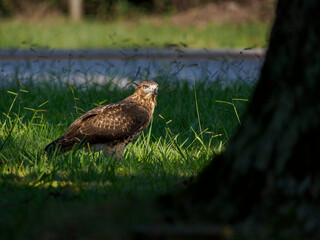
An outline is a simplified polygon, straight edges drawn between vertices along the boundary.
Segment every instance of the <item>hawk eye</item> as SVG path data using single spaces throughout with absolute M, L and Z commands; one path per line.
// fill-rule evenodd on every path
M 143 85 L 142 87 L 145 91 L 148 87 L 147 85 Z

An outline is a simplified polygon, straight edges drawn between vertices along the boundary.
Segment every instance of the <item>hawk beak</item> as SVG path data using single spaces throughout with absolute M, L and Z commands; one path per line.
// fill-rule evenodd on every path
M 158 88 L 155 88 L 153 91 L 153 92 L 156 96 L 158 92 Z

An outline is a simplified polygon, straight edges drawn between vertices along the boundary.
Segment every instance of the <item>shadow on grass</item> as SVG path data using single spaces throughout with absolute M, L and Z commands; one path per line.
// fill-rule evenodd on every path
M 0 233 L 3 239 L 119 239 L 152 239 L 157 238 L 164 239 L 189 239 L 195 237 L 199 239 L 225 235 L 226 228 L 204 224 L 198 221 L 194 222 L 189 219 L 184 219 L 169 208 L 165 208 L 159 204 L 159 197 L 165 193 L 160 189 L 143 188 L 143 183 L 148 185 L 149 177 L 137 176 L 133 179 L 142 185 L 134 192 L 123 189 L 118 189 L 118 194 L 114 193 L 117 187 L 108 188 L 108 184 L 90 183 L 82 180 L 81 184 L 86 187 L 80 188 L 67 181 L 53 182 L 46 184 L 42 180 L 42 185 L 32 184 L 26 180 L 28 176 L 22 178 L 14 174 L 0 175 Z M 103 179 L 111 185 L 125 182 L 132 181 L 132 176 L 119 176 L 114 184 L 107 178 Z M 183 190 L 183 184 L 189 183 L 178 181 L 172 189 L 176 192 Z M 159 182 L 164 180 L 159 178 Z M 172 179 L 174 177 L 166 176 Z
M 5 239 L 10 239 L 14 238 L 21 239 L 76 239 L 80 238 L 99 239 L 105 239 L 110 235 L 112 239 L 132 237 L 140 224 L 149 223 L 158 217 L 155 214 L 156 211 L 153 205 L 154 197 L 149 197 L 133 196 L 132 194 L 110 195 L 104 186 L 99 187 L 78 189 L 69 184 L 45 187 L 41 186 L 37 187 L 28 185 L 28 183 L 22 183 L 21 178 L 11 174 L 12 175 L 3 176 L 0 184 L 1 206 L 0 214 L 1 236 Z

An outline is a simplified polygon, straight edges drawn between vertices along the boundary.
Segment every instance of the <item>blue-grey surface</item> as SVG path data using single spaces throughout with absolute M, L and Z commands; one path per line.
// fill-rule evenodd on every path
M 209 51 L 205 50 L 199 51 L 183 51 L 179 49 L 173 50 L 103 50 L 63 51 L 37 51 L 33 50 L 23 51 L 16 51 L 10 50 L 4 51 L 0 51 L 0 63 L 1 83 L 7 83 L 18 77 L 20 81 L 31 80 L 35 82 L 50 80 L 54 80 L 66 82 L 79 83 L 88 82 L 103 83 L 111 80 L 125 83 L 131 80 L 152 80 L 158 76 L 165 77 L 173 81 L 184 79 L 190 81 L 222 79 L 228 81 L 235 81 L 240 79 L 246 81 L 253 81 L 257 80 L 263 62 L 264 50 L 229 50 Z

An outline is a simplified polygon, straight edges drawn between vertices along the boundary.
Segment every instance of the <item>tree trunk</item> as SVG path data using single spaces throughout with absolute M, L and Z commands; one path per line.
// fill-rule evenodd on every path
M 320 23 L 319 16 L 320 0 L 278 0 L 275 22 L 271 33 L 270 42 L 260 77 L 241 127 L 231 140 L 225 152 L 219 156 L 215 156 L 209 165 L 199 176 L 196 181 L 182 194 L 174 196 L 171 202 L 186 215 L 199 214 L 204 217 L 220 222 L 239 223 L 250 217 L 259 217 L 262 222 L 271 222 L 272 231 L 276 231 L 273 225 L 279 223 L 280 219 L 288 219 L 281 223 L 284 229 L 290 228 L 295 221 L 301 228 L 297 234 L 302 236 L 320 236 L 319 220 L 320 172 L 320 65 Z
M 82 20 L 83 14 L 83 0 L 68 0 L 69 6 L 68 4 L 69 10 L 70 19 L 74 21 L 78 21 Z

